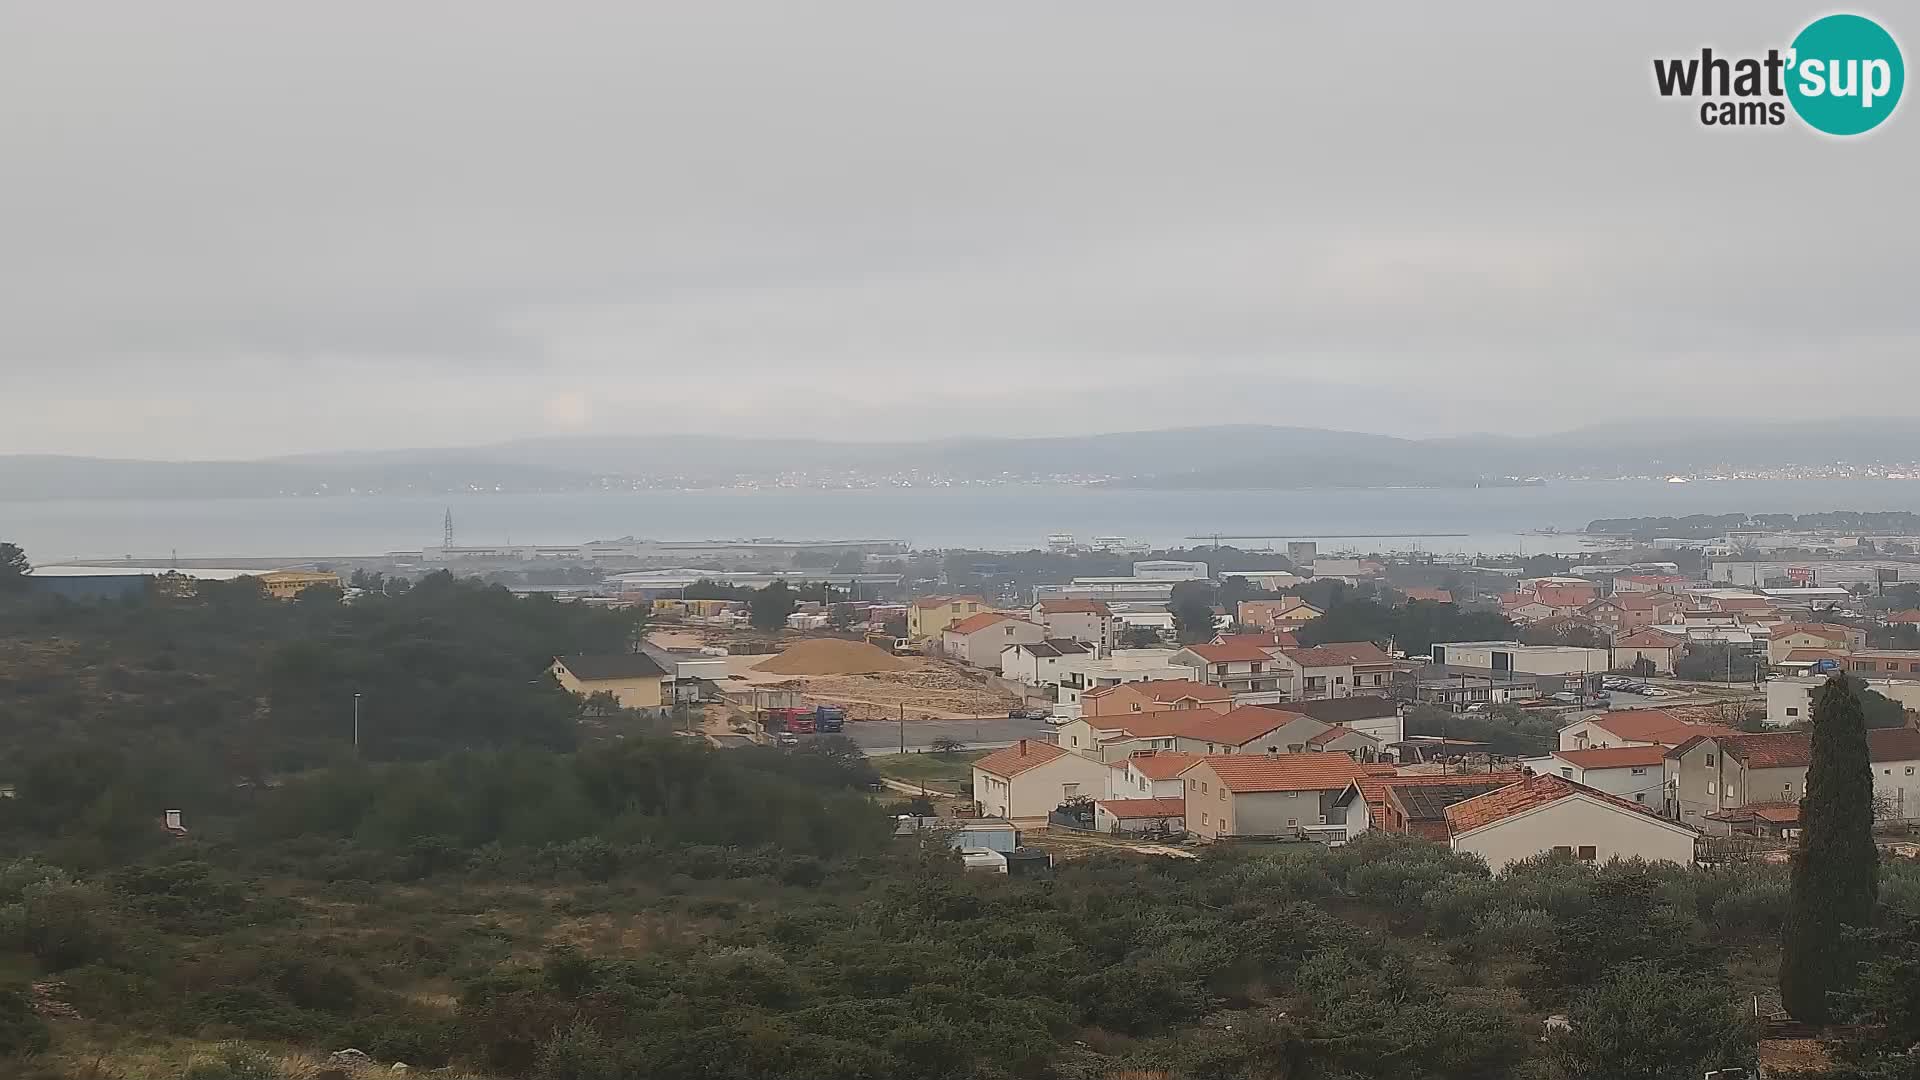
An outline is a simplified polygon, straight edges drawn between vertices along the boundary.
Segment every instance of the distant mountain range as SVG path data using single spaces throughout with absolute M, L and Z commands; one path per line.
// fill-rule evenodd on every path
M 36 455 L 0 456 L 0 498 L 112 497 L 183 498 L 366 493 L 435 494 L 469 491 L 542 492 L 739 485 L 862 486 L 1060 482 L 1165 490 L 1488 485 L 1539 477 L 1611 477 L 1851 466 L 1896 466 L 1920 460 L 1911 420 L 1868 420 L 1843 422 L 1668 421 L 1606 425 L 1548 436 L 1415 439 L 1311 428 L 1241 425 L 1076 436 L 867 443 L 704 436 L 589 436 L 528 439 L 475 447 L 309 454 L 252 461 L 148 461 Z

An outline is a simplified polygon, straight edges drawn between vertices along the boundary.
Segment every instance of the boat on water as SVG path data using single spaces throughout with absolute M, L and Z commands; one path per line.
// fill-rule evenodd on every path
M 1667 478 L 1666 482 L 1670 484 L 1685 484 L 1690 482 L 1689 478 L 1678 476 L 1671 476 Z

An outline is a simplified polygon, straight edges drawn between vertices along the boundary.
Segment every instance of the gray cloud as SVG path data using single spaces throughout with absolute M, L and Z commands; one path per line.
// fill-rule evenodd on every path
M 560 431 L 779 431 L 887 437 L 1269 421 L 1412 433 L 1555 430 L 1630 414 L 1686 416 L 1723 406 L 1763 415 L 1888 411 L 1919 390 L 1920 307 L 1911 303 L 1913 104 L 1870 138 L 1834 142 L 1795 128 L 1713 131 L 1652 91 L 1649 59 L 1700 49 L 1764 51 L 1819 12 L 1797 6 L 1334 5 L 1087 3 L 935 5 L 847 1 L 833 4 L 332 4 L 291 11 L 237 3 L 12 6 L 0 14 L 0 377 L 0 450 L 234 456 L 333 447 L 475 442 Z M 1835 377 L 1874 392 L 1804 392 Z

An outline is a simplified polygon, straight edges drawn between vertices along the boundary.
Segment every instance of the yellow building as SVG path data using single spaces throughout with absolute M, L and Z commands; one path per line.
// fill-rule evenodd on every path
M 341 581 L 337 573 L 280 570 L 259 575 L 259 580 L 264 590 L 273 598 L 287 600 L 297 597 L 304 589 L 315 586 L 324 586 L 337 589 L 341 587 Z
M 557 656 L 549 669 L 563 688 L 582 697 L 589 697 L 598 693 L 610 693 L 625 708 L 656 709 L 664 706 L 663 686 L 668 674 L 643 652 L 626 654 Z
M 907 614 L 908 638 L 915 640 L 937 637 L 949 627 L 976 614 L 989 610 L 985 600 L 977 596 L 931 596 L 916 599 L 909 606 Z

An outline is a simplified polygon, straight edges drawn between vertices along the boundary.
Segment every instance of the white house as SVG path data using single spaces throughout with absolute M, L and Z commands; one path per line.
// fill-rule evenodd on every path
M 1636 858 L 1692 865 L 1695 855 L 1696 830 L 1664 818 L 1645 807 L 1557 775 L 1543 774 L 1445 807 L 1451 846 L 1455 851 L 1480 855 L 1497 874 L 1513 863 L 1549 851 L 1589 862 Z
M 1177 796 L 1161 798 L 1096 800 L 1095 805 L 1095 827 L 1098 832 L 1114 834 L 1171 833 L 1176 834 L 1185 832 L 1185 798 Z
M 1023 739 L 1014 745 L 997 751 L 973 763 L 973 795 L 985 815 L 1016 820 L 1043 818 L 1063 802 L 1077 797 L 1096 798 L 1105 793 L 1110 773 L 1108 766 L 1092 758 L 1072 753 L 1051 744 Z
M 1721 725 L 1691 724 L 1679 717 L 1660 709 L 1630 709 L 1605 712 L 1582 718 L 1559 729 L 1559 750 L 1574 750 L 1629 746 L 1659 746 L 1672 748 L 1698 735 L 1729 735 L 1737 733 Z
M 1031 610 L 1031 621 L 1045 626 L 1047 638 L 1053 640 L 1066 639 L 1080 642 L 1089 646 L 1100 656 L 1105 656 L 1116 648 L 1124 624 L 1104 601 L 1076 599 L 1047 599 L 1034 604 Z
M 1167 750 L 1144 750 L 1135 752 L 1122 760 L 1111 762 L 1107 797 L 1114 799 L 1141 799 L 1179 796 L 1185 790 L 1179 774 L 1199 760 L 1200 755 Z
M 1172 664 L 1187 668 L 1195 681 L 1219 687 L 1231 693 L 1237 703 L 1250 704 L 1285 701 L 1289 698 L 1293 684 L 1293 674 L 1288 666 L 1276 658 L 1277 649 L 1268 650 L 1250 642 L 1236 642 L 1221 644 L 1200 644 L 1190 645 L 1174 653 L 1170 660 Z
M 1612 668 L 1618 671 L 1633 671 L 1642 660 L 1652 665 L 1653 674 L 1672 675 L 1674 660 L 1684 651 L 1685 639 L 1650 627 L 1631 634 L 1617 638 L 1612 647 Z
M 1037 624 L 995 612 L 982 612 L 959 621 L 942 631 L 940 648 L 943 655 L 975 667 L 998 668 L 1002 651 L 1008 645 L 1039 642 L 1045 638 L 1045 629 Z
M 1612 667 L 1612 657 L 1609 649 L 1551 645 L 1525 645 L 1517 641 L 1438 642 L 1432 646 L 1433 663 L 1541 675 L 1568 675 L 1605 672 Z
M 1646 745 L 1556 751 L 1546 756 L 1524 760 L 1522 764 L 1537 774 L 1553 774 L 1656 810 L 1663 806 L 1666 746 Z
M 1337 642 L 1313 647 L 1278 650 L 1278 659 L 1291 672 L 1292 697 L 1299 700 L 1336 699 L 1358 694 L 1384 696 L 1391 691 L 1394 670 L 1392 658 L 1370 642 Z
M 1047 639 L 1042 641 L 1018 643 L 1004 646 L 1001 651 L 999 669 L 1002 677 L 1032 686 L 1058 685 L 1068 672 L 1067 664 L 1090 653 L 1091 648 L 1077 641 L 1064 639 Z
M 1270 710 L 1295 713 L 1313 718 L 1327 725 L 1347 728 L 1370 737 L 1381 744 L 1399 743 L 1405 739 L 1404 719 L 1398 702 L 1390 698 L 1368 694 L 1347 697 L 1308 701 L 1295 701 L 1265 707 Z

